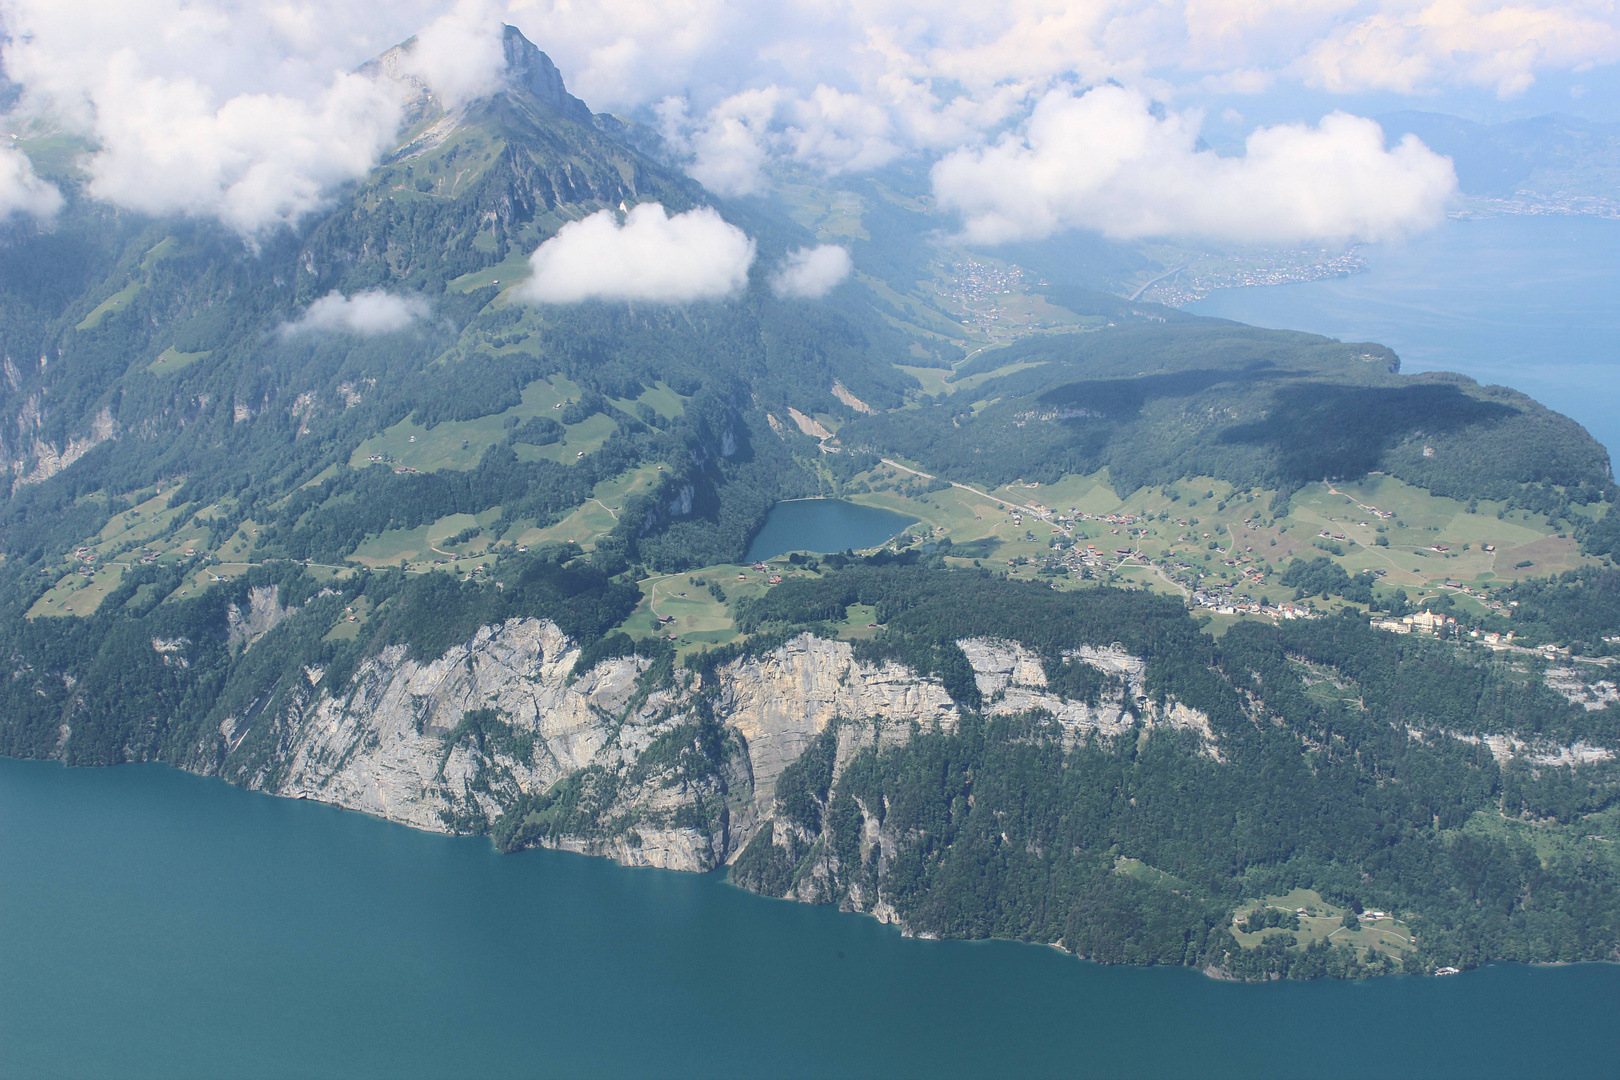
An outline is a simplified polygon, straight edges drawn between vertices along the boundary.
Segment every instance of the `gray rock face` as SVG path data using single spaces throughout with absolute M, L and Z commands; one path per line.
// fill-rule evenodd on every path
M 839 766 L 866 744 L 905 740 L 913 726 L 951 728 L 958 710 L 940 684 L 892 663 L 877 667 L 855 662 L 850 644 L 803 635 L 762 656 L 741 659 L 721 668 L 707 705 L 737 752 L 709 776 L 668 762 L 671 741 L 696 722 L 697 685 L 691 683 L 648 690 L 642 684 L 648 661 L 632 658 L 611 659 L 571 679 L 579 650 L 551 623 L 525 618 L 482 628 L 473 639 L 428 662 L 412 660 L 397 646 L 365 662 L 345 687 L 329 687 L 312 671 L 310 689 L 285 715 L 260 721 L 275 725 L 278 751 L 240 779 L 274 794 L 322 801 L 438 832 L 491 827 L 528 797 L 543 795 L 565 779 L 584 777 L 612 795 L 587 828 L 535 841 L 549 846 L 610 856 L 628 864 L 703 871 L 735 857 L 771 815 L 777 778 L 832 721 L 840 721 Z M 694 826 L 691 809 L 708 801 L 726 806 L 719 828 Z M 232 720 L 222 732 L 229 741 L 248 725 Z
M 1162 725 L 1199 733 L 1207 756 L 1222 760 L 1208 716 L 1179 702 L 1169 701 L 1162 706 L 1148 699 L 1143 680 L 1147 662 L 1117 647 L 1084 646 L 1065 657 L 1082 662 L 1120 680 L 1123 691 L 1102 697 L 1095 706 L 1079 701 L 1068 701 L 1051 692 L 1041 659 L 1019 642 L 982 639 L 964 639 L 957 643 L 974 669 L 976 684 L 985 701 L 984 712 L 988 715 L 1016 715 L 1038 711 L 1049 713 L 1063 727 L 1066 745 L 1082 739 L 1089 730 L 1107 736 L 1122 734 L 1140 717 L 1149 728 Z
M 397 645 L 366 661 L 344 686 L 329 686 L 322 670 L 308 669 L 291 705 L 276 716 L 230 718 L 220 731 L 234 751 L 248 730 L 269 731 L 274 749 L 247 762 L 227 758 L 225 771 L 250 786 L 280 795 L 318 800 L 429 830 L 519 832 L 515 841 L 612 857 L 624 863 L 703 872 L 735 859 L 767 823 L 776 823 L 775 844 L 810 844 L 816 840 L 782 817 L 775 798 L 779 777 L 831 726 L 835 726 L 834 779 L 863 748 L 903 745 L 918 731 L 955 729 L 960 711 L 940 683 L 892 662 L 876 665 L 856 661 L 851 644 L 803 634 L 766 653 L 726 663 L 700 683 L 690 671 L 658 683 L 644 658 L 613 658 L 575 675 L 579 650 L 553 623 L 530 618 L 483 627 L 468 641 L 431 660 L 413 660 Z M 1119 734 L 1138 722 L 1196 730 L 1211 757 L 1221 758 L 1206 716 L 1178 703 L 1152 704 L 1141 693 L 1142 660 L 1116 649 L 1085 649 L 1075 657 L 1121 679 L 1114 697 L 1092 706 L 1062 699 L 1048 688 L 1040 658 L 1016 642 L 969 639 L 959 643 L 973 666 L 988 716 L 1045 711 L 1072 737 Z M 270 621 L 274 592 L 255 597 L 240 622 L 246 632 Z M 879 849 L 879 872 L 895 846 L 871 817 L 862 846 Z M 837 868 L 830 863 L 802 880 L 794 894 L 812 900 Z
M 559 113 L 584 124 L 592 123 L 592 113 L 584 102 L 568 93 L 560 71 L 547 55 L 531 42 L 514 26 L 506 25 L 503 30 L 503 49 L 506 61 L 506 81 L 508 86 L 524 90 Z
M 293 609 L 280 606 L 277 599 L 277 586 L 258 586 L 250 590 L 248 611 L 244 612 L 234 603 L 227 609 L 228 642 L 232 650 L 251 646 L 292 613 Z

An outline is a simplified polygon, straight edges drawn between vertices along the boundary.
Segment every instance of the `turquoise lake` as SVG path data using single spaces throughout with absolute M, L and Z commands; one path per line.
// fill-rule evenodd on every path
M 747 551 L 746 558 L 750 562 L 768 559 L 794 551 L 825 553 L 858 550 L 883 544 L 917 520 L 891 511 L 833 499 L 803 499 L 778 503 L 770 511 L 764 524 Z
M 1239 985 L 1215 982 L 1189 970 L 1098 967 L 1036 945 L 911 941 L 867 918 L 750 895 L 714 876 L 622 868 L 608 861 L 546 851 L 500 856 L 485 839 L 440 837 L 316 804 L 267 797 L 155 765 L 70 770 L 53 763 L 0 760 L 0 1075 L 11 1077 L 247 1078 L 656 1077 L 1613 1077 L 1620 1054 L 1620 966 L 1491 967 L 1452 978 Z
M 1395 349 L 1407 371 L 1447 369 L 1518 389 L 1579 421 L 1614 453 L 1620 450 L 1620 222 L 1589 217 L 1509 216 L 1471 221 L 1450 221 L 1432 232 L 1401 243 L 1365 247 L 1368 272 L 1338 279 L 1220 291 L 1188 307 L 1188 311 L 1269 327 L 1310 331 L 1350 341 L 1371 340 Z

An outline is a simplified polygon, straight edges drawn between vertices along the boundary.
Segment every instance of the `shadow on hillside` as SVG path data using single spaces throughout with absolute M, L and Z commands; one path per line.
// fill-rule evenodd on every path
M 1039 404 L 1071 414 L 1064 418 L 1075 419 L 1087 417 L 1126 420 L 1136 417 L 1149 401 L 1165 398 L 1188 397 L 1219 386 L 1238 388 L 1300 377 L 1300 373 L 1280 370 L 1266 363 L 1242 370 L 1206 369 L 1160 374 L 1128 379 L 1089 380 L 1064 384 L 1046 391 L 1037 398 Z
M 1224 444 L 1272 446 L 1285 479 L 1309 481 L 1331 477 L 1358 476 L 1377 468 L 1384 453 L 1409 436 L 1419 434 L 1440 435 L 1518 415 L 1521 411 L 1511 406 L 1472 398 L 1453 385 L 1424 385 L 1394 388 L 1341 387 L 1317 383 L 1307 383 L 1278 388 L 1266 419 L 1227 430 L 1219 439 Z

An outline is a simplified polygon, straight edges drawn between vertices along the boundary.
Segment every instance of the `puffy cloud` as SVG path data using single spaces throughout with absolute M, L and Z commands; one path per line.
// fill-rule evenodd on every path
M 703 182 L 726 194 L 757 191 L 770 161 L 784 159 L 833 174 L 877 168 L 903 154 L 932 155 L 985 145 L 1062 87 L 1117 82 L 1167 102 L 1189 94 L 1257 93 L 1302 83 L 1335 93 L 1483 88 L 1503 96 L 1520 92 L 1542 74 L 1620 61 L 1620 14 L 1612 0 L 1012 0 L 970 5 L 956 0 L 593 0 L 273 0 L 0 0 L 6 72 L 27 87 L 26 105 L 83 132 L 101 148 L 88 161 L 95 194 L 139 209 L 216 215 L 249 235 L 320 207 L 334 186 L 363 173 L 390 143 L 397 114 L 387 88 L 361 86 L 347 71 L 415 33 L 418 44 L 402 64 L 453 106 L 493 87 L 503 61 L 497 24 L 514 21 L 559 63 L 573 91 L 598 108 L 631 111 L 656 104 L 666 137 Z
M 461 0 L 453 10 L 435 20 L 419 35 L 403 66 L 404 70 L 426 81 L 446 108 L 453 108 L 498 89 L 506 64 L 502 38 L 503 23 L 500 11 L 490 0 Z
M 764 165 L 773 157 L 795 160 L 832 175 L 879 168 L 904 152 L 895 140 L 894 124 L 885 110 L 862 97 L 820 84 L 804 97 L 779 87 L 743 91 L 720 102 L 702 118 L 689 118 L 685 100 L 666 98 L 657 108 L 662 133 L 671 147 L 689 158 L 688 172 L 711 190 L 730 195 L 752 194 L 762 186 Z
M 1296 65 L 1309 83 L 1337 93 L 1380 89 L 1409 94 L 1448 82 L 1493 89 L 1499 97 L 1513 97 L 1528 89 L 1540 69 L 1571 70 L 1620 59 L 1620 34 L 1613 3 L 1500 4 L 1489 0 L 1439 0 L 1425 4 L 1391 4 L 1370 15 L 1332 29 Z
M 402 106 L 390 88 L 357 75 L 338 75 L 317 102 L 309 103 L 279 95 L 243 94 L 216 106 L 204 89 L 189 79 L 176 80 L 140 75 L 130 54 L 115 56 L 98 88 L 96 129 L 101 145 L 87 160 L 92 195 L 153 214 L 178 212 L 214 216 L 247 235 L 274 225 L 291 224 L 323 204 L 332 185 L 365 175 L 398 130 Z
M 52 217 L 63 202 L 62 196 L 56 187 L 37 176 L 29 159 L 22 153 L 9 147 L 0 148 L 0 218 L 20 213 L 29 214 L 41 219 Z
M 552 54 L 579 93 L 598 107 L 626 109 L 674 95 L 691 99 L 696 120 L 733 93 L 772 86 L 806 99 L 818 85 L 855 93 L 889 112 L 896 127 L 922 138 L 936 124 L 949 134 L 961 119 L 978 126 L 1001 110 L 1005 93 L 1038 96 L 1060 80 L 1141 82 L 1154 74 L 1172 81 L 1209 77 L 1236 92 L 1256 92 L 1282 73 L 1326 88 L 1415 90 L 1455 85 L 1510 89 L 1527 84 L 1538 72 L 1620 60 L 1620 12 L 1610 0 L 1006 0 L 998 4 L 968 4 L 955 0 L 792 0 L 770 5 L 740 0 L 514 0 L 511 18 Z
M 850 276 L 853 266 L 849 253 L 844 247 L 835 245 L 821 245 L 814 248 L 801 248 L 789 253 L 772 278 L 772 290 L 781 297 L 820 298 Z
M 434 0 L 405 0 L 383 14 L 353 0 L 259 4 L 246 0 L 92 0 L 67 6 L 48 0 L 2 0 L 0 10 L 9 38 L 3 47 L 6 72 L 25 87 L 24 108 L 88 136 L 96 148 L 86 159 L 90 194 L 143 212 L 212 215 L 247 235 L 294 220 L 323 204 L 332 186 L 365 174 L 396 134 L 401 113 L 397 89 L 342 72 L 419 28 Z
M 1243 158 L 1222 157 L 1199 147 L 1197 114 L 1155 114 L 1148 99 L 1138 91 L 1105 85 L 1080 95 L 1055 90 L 1040 100 L 1022 134 L 1008 134 L 992 147 L 954 151 L 933 167 L 932 180 L 939 204 L 962 215 L 966 240 L 987 243 L 1043 237 L 1069 227 L 1093 228 L 1113 237 L 1177 236 L 1271 242 L 1311 239 L 1383 239 L 1437 224 L 1457 183 L 1452 165 L 1410 136 L 1388 150 L 1381 129 L 1372 121 L 1335 112 L 1316 126 L 1286 125 L 1259 129 L 1249 136 Z
M 519 299 L 542 303 L 575 303 L 591 299 L 632 300 L 678 303 L 729 296 L 742 290 L 755 255 L 755 243 L 740 229 L 728 223 L 712 208 L 705 207 L 670 216 L 659 203 L 642 203 L 629 211 L 622 226 L 613 211 L 603 211 L 562 227 L 555 236 L 541 244 L 531 257 L 532 276 L 516 290 Z
M 348 298 L 336 290 L 316 300 L 298 319 L 283 326 L 282 333 L 287 336 L 316 332 L 343 332 L 371 336 L 395 332 L 406 329 L 415 322 L 429 319 L 431 312 L 429 304 L 420 297 L 402 297 L 377 289 L 357 293 Z

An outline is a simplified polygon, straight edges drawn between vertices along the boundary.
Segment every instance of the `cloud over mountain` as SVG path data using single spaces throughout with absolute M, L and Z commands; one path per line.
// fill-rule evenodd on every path
M 555 236 L 540 245 L 530 258 L 533 274 L 517 291 L 518 297 L 531 302 L 565 304 L 594 299 L 631 300 L 677 303 L 726 297 L 742 290 L 755 255 L 755 244 L 742 230 L 726 222 L 715 209 L 704 207 L 671 216 L 659 203 L 644 203 L 630 209 L 622 226 L 613 211 L 602 211 L 562 227 Z
M 288 336 L 319 332 L 345 332 L 368 336 L 397 332 L 429 317 L 432 312 L 427 302 L 419 297 L 401 297 L 376 288 L 347 297 L 335 291 L 318 299 L 296 320 L 285 325 L 281 333 Z
M 1184 114 L 1155 115 L 1147 98 L 1137 91 L 1107 85 L 1079 95 L 1056 89 L 1040 100 L 1023 132 L 1006 136 L 990 147 L 958 150 L 936 164 L 931 177 L 940 206 L 961 214 L 965 239 L 985 244 L 1044 237 L 1066 228 L 1090 228 L 1116 238 L 1179 236 L 1281 242 L 1309 239 L 1385 239 L 1437 224 L 1457 184 L 1451 163 L 1409 136 L 1389 151 L 1375 122 L 1335 112 L 1316 126 L 1286 125 L 1256 130 L 1248 139 L 1243 157 L 1222 157 L 1198 146 L 1197 117 Z
M 468 101 L 490 93 L 499 87 L 505 60 L 502 44 L 503 21 L 498 6 L 491 0 L 459 0 L 455 7 L 429 24 L 418 36 L 404 64 L 405 70 L 425 81 L 447 108 L 454 108 Z
M 854 268 L 848 249 L 837 245 L 820 245 L 813 248 L 800 248 L 789 253 L 772 278 L 772 289 L 778 296 L 810 299 L 822 297 L 849 277 Z
M 1439 173 L 1412 148 L 1374 155 L 1342 118 L 1254 133 L 1247 157 L 1230 162 L 1167 147 L 1195 124 L 1187 98 L 1308 87 L 1326 94 L 1424 93 L 1455 87 L 1511 98 L 1549 72 L 1578 72 L 1620 61 L 1620 12 L 1610 0 L 1377 0 L 1304 4 L 1291 0 L 1017 0 L 991 5 L 932 0 L 759 3 L 755 0 L 599 0 L 591 5 L 549 0 L 282 0 L 270 5 L 247 0 L 0 0 L 5 72 L 25 87 L 24 107 L 86 136 L 95 146 L 86 163 L 92 196 L 145 212 L 213 215 L 249 237 L 298 221 L 374 165 L 399 132 L 399 87 L 352 73 L 359 64 L 414 34 L 418 39 L 401 66 L 452 107 L 495 88 L 502 70 L 499 24 L 512 21 L 557 61 L 573 90 L 594 108 L 636 113 L 655 122 L 692 175 L 723 195 L 758 192 L 773 160 L 834 175 L 869 171 L 903 158 L 951 158 L 941 193 L 983 229 L 1034 234 L 1044 219 L 1073 225 L 1095 220 L 1072 206 L 1042 170 L 1063 141 L 1032 142 L 1064 99 L 1084 101 L 1083 87 L 1121 86 L 1177 112 L 1157 129 L 1122 115 L 1115 120 L 1159 149 L 1100 188 L 1115 236 L 1163 226 L 1210 235 L 1239 235 L 1243 222 L 1268 223 L 1238 206 L 1286 195 L 1283 233 L 1334 236 L 1351 227 L 1396 232 L 1430 213 Z M 1026 212 L 973 194 L 972 167 L 999 171 L 1038 204 Z M 1313 193 L 1289 189 L 1287 175 L 1323 179 L 1311 159 L 1352 170 Z M 1123 179 L 1152 160 L 1163 173 L 1137 204 Z M 1367 188 L 1393 183 L 1397 206 L 1385 214 L 1361 202 Z M 1213 182 L 1214 210 L 1187 206 L 1185 189 Z M 1023 132 L 1023 153 L 1001 140 L 1013 129 Z M 50 196 L 25 186 L 34 213 Z
M 22 153 L 9 147 L 0 148 L 0 219 L 15 214 L 28 214 L 40 219 L 46 219 L 52 216 L 62 204 L 63 198 L 56 187 L 37 176 L 30 160 Z

